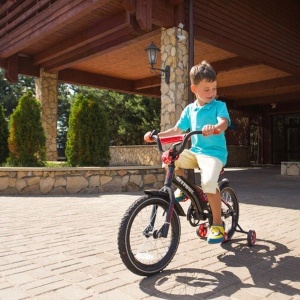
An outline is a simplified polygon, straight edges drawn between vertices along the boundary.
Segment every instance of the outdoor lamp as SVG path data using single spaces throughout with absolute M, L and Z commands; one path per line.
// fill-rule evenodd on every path
M 161 50 L 152 42 L 151 43 L 149 46 L 147 46 L 145 50 L 147 53 L 149 64 L 151 65 L 150 69 L 154 71 L 156 71 L 157 70 L 162 72 L 162 75 L 164 75 L 165 81 L 168 85 L 169 84 L 170 76 L 170 66 L 166 66 L 165 69 L 160 69 L 152 67 L 156 64 L 158 52 Z

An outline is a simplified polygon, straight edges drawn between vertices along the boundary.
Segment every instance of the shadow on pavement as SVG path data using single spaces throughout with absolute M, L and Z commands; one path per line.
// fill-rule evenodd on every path
M 205 299 L 209 298 L 213 299 L 215 295 L 229 297 L 241 289 L 253 289 L 252 293 L 256 294 L 257 289 L 266 289 L 271 293 L 280 293 L 291 297 L 299 294 L 298 289 L 288 285 L 291 281 L 295 282 L 300 280 L 300 273 L 296 270 L 295 266 L 300 264 L 300 257 L 284 256 L 290 251 L 285 245 L 272 241 L 259 241 L 259 245 L 252 247 L 246 246 L 243 240 L 234 240 L 221 246 L 227 251 L 217 257 L 219 261 L 225 264 L 226 267 L 217 272 L 212 272 L 204 269 L 196 268 L 183 268 L 176 270 L 167 270 L 151 277 L 145 278 L 141 280 L 140 285 L 141 290 L 150 295 L 154 295 L 163 299 Z M 247 268 L 250 274 L 248 278 L 241 280 L 239 275 L 238 268 Z

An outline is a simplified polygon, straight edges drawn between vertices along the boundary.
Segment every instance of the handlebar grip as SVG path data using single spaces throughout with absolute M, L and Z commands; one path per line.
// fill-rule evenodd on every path
M 176 135 L 167 137 L 160 137 L 160 140 L 161 144 L 167 144 L 179 142 L 182 142 L 185 136 L 184 134 L 180 135 Z

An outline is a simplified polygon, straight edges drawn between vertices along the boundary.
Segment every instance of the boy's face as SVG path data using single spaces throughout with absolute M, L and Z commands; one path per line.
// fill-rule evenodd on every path
M 201 80 L 197 85 L 191 85 L 191 89 L 192 91 L 195 95 L 197 99 L 199 104 L 202 106 L 206 104 L 211 102 L 216 96 L 217 92 L 217 81 L 209 82 L 205 80 Z

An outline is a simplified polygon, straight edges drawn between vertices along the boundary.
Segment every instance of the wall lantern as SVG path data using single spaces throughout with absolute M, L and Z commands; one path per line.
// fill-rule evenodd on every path
M 156 64 L 158 52 L 161 50 L 152 42 L 149 46 L 147 46 L 145 50 L 147 53 L 149 64 L 151 65 L 150 69 L 154 71 L 159 70 L 157 71 L 161 71 L 166 83 L 169 84 L 170 78 L 170 66 L 166 66 L 165 69 L 160 69 L 152 67 Z

